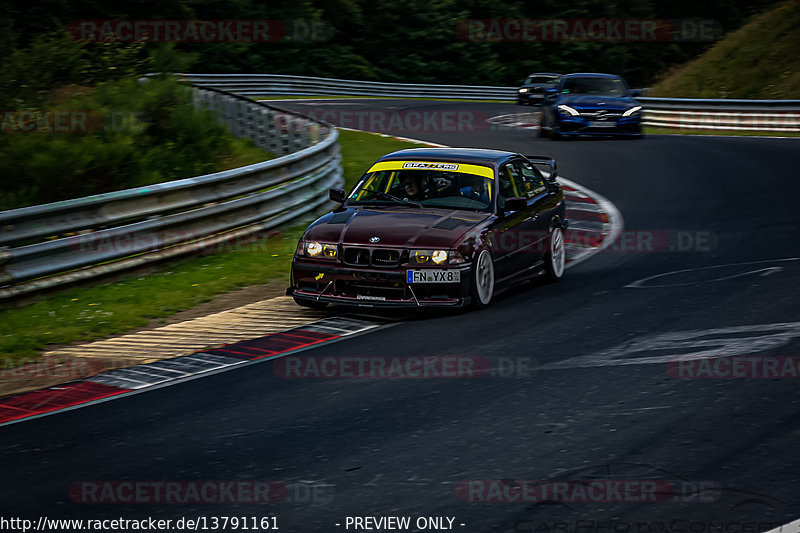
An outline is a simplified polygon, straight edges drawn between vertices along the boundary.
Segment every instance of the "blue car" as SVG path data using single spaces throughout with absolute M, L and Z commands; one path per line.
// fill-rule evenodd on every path
M 577 73 L 562 76 L 557 86 L 547 90 L 541 122 L 540 135 L 544 137 L 549 136 L 555 139 L 568 136 L 590 135 L 595 136 L 622 136 L 636 138 L 642 138 L 642 106 L 632 99 L 640 93 L 635 90 L 631 90 L 623 79 L 616 75 L 589 73 Z

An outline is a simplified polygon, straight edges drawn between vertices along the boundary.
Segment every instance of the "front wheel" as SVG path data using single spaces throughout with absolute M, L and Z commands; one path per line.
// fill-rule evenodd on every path
M 549 241 L 548 250 L 545 256 L 545 276 L 548 281 L 553 282 L 559 281 L 563 276 L 565 269 L 566 256 L 565 249 L 565 242 L 563 232 L 560 226 L 556 226 L 551 230 Z
M 490 252 L 486 249 L 481 249 L 474 262 L 472 270 L 472 274 L 471 293 L 473 306 L 477 308 L 483 308 L 487 306 L 491 303 L 494 293 L 495 280 L 493 259 Z

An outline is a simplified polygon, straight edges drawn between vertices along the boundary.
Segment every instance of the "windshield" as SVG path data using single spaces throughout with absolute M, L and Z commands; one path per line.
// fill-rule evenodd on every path
M 419 207 L 441 207 L 482 211 L 491 211 L 493 190 L 491 179 L 470 173 L 442 171 L 438 170 L 404 169 L 378 171 L 365 174 L 348 198 L 347 205 L 369 204 L 374 205 L 415 205 Z
M 615 97 L 623 97 L 627 95 L 627 89 L 622 80 L 615 78 L 569 78 L 565 80 L 561 93 L 566 94 L 591 94 Z
M 554 84 L 558 81 L 558 77 L 546 76 L 531 76 L 526 79 L 524 83 L 527 84 Z

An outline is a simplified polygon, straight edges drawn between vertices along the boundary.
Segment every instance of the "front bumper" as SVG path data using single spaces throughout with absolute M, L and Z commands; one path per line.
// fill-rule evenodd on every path
M 455 283 L 408 284 L 405 273 L 411 267 L 401 267 L 385 269 L 353 267 L 326 262 L 295 258 L 292 263 L 291 285 L 285 293 L 295 298 L 312 302 L 328 303 L 359 307 L 406 308 L 426 307 L 430 308 L 445 307 L 462 307 L 470 303 L 471 265 L 441 267 L 460 271 L 461 282 Z
M 568 116 L 558 113 L 557 126 L 560 134 L 565 135 L 583 135 L 606 136 L 636 136 L 641 135 L 642 131 L 641 124 L 641 116 L 623 117 L 606 121 L 595 121 L 582 117 Z
M 544 93 L 540 92 L 530 92 L 526 93 L 518 93 L 517 98 L 518 103 L 523 104 L 537 105 L 541 105 L 544 101 Z

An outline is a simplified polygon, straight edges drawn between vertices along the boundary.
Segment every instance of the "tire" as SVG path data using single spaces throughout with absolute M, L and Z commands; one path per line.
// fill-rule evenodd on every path
M 495 280 L 493 259 L 491 254 L 488 249 L 484 248 L 478 252 L 473 264 L 471 278 L 471 286 L 470 291 L 472 299 L 472 306 L 476 308 L 484 308 L 491 304 L 494 293 Z
M 540 125 L 539 132 L 539 137 L 545 138 L 548 137 L 549 132 L 544 127 Z
M 295 303 L 300 306 L 312 309 L 319 310 L 325 309 L 329 304 L 326 302 L 320 302 L 305 300 L 307 299 L 294 298 Z
M 560 226 L 556 226 L 550 230 L 550 236 L 548 242 L 548 250 L 545 255 L 545 277 L 548 282 L 558 282 L 564 276 L 566 256 L 565 249 L 565 242 L 563 232 Z
M 562 140 L 563 138 L 559 130 L 558 129 L 557 130 L 555 125 L 554 125 L 551 130 L 550 135 L 552 140 Z

